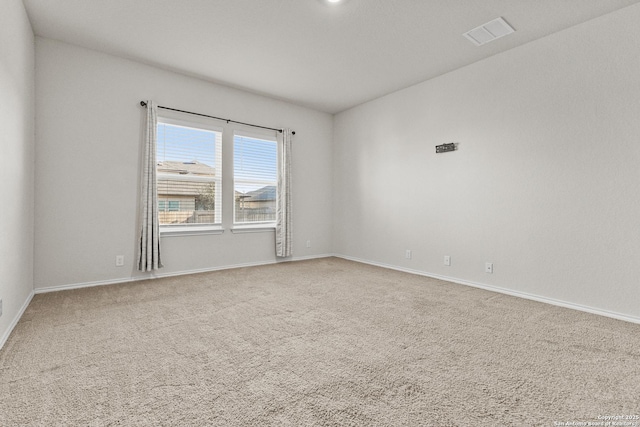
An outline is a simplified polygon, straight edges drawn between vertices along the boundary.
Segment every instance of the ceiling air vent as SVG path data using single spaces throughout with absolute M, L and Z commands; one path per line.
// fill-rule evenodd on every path
M 499 17 L 463 34 L 468 39 L 477 46 L 483 45 L 487 43 L 512 33 L 515 31 L 502 17 Z

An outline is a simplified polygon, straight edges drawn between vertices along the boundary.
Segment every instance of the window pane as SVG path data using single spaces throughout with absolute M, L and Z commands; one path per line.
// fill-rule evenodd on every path
M 216 224 L 221 222 L 221 154 L 221 133 L 214 131 L 165 123 L 158 123 L 157 166 L 158 200 L 159 219 L 161 225 L 192 224 Z
M 235 195 L 234 218 L 234 223 L 273 223 L 275 219 L 277 178 L 277 146 L 275 141 L 234 135 L 234 191 Z

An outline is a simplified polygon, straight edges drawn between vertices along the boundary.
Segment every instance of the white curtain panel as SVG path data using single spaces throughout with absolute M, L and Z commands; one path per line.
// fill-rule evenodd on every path
M 152 271 L 163 267 L 161 262 L 160 249 L 159 226 L 157 195 L 156 164 L 157 124 L 157 105 L 152 101 L 147 101 L 147 116 L 142 165 L 140 221 L 141 228 L 138 267 L 139 271 Z
M 292 255 L 292 220 L 291 197 L 291 145 L 292 133 L 291 129 L 284 129 L 279 139 L 278 156 L 278 174 L 276 224 L 276 255 L 279 257 L 288 257 Z

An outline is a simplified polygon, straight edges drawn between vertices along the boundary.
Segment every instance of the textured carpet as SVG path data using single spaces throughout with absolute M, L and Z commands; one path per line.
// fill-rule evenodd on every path
M 551 426 L 569 422 L 599 422 L 605 416 L 640 415 L 640 325 L 628 323 L 445 282 L 333 258 L 328 258 L 36 295 L 0 354 L 0 426 L 26 425 L 325 426 Z

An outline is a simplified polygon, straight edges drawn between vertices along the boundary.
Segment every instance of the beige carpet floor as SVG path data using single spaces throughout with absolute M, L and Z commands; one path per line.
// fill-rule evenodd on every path
M 109 426 L 113 425 L 230 426 L 550 426 L 568 422 L 599 422 L 605 416 L 640 416 L 640 325 L 620 321 L 409 274 L 333 258 L 328 258 L 36 295 L 0 354 L 0 425 Z

